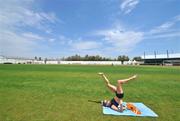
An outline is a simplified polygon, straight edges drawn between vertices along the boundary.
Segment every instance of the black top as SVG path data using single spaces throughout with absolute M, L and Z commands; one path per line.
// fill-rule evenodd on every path
M 120 99 L 124 97 L 124 93 L 117 93 L 116 91 L 116 96 Z

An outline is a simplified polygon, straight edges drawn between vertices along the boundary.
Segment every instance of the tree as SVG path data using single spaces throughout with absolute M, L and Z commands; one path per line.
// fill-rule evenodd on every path
M 38 60 L 41 61 L 42 59 L 40 56 Z
M 76 54 L 77 55 L 66 57 L 68 58 L 62 58 L 62 60 L 71 61 L 110 61 L 114 60 L 114 59 L 103 57 L 102 57 L 99 55 L 94 56 L 86 55 L 84 57 Z
M 129 57 L 125 55 L 118 56 L 118 59 L 116 60 L 121 61 L 122 64 L 124 64 L 124 61 L 129 61 Z
M 47 62 L 47 58 L 45 58 L 44 61 L 45 65 Z
M 139 56 L 135 57 L 134 56 L 133 60 L 138 61 L 142 61 L 142 58 Z
M 87 54 L 84 58 L 85 61 L 88 61 L 89 57 Z
M 81 57 L 80 56 L 76 54 L 75 56 L 72 56 L 72 61 L 80 61 Z

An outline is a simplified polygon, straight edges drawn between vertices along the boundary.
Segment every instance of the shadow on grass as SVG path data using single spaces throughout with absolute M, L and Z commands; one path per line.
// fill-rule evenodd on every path
M 99 104 L 101 104 L 101 101 L 99 100 L 88 100 L 88 102 Z

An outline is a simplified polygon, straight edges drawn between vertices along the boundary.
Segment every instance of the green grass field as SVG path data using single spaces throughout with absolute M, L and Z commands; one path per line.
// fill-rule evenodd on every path
M 69 65 L 0 65 L 0 121 L 42 121 L 46 120 L 52 121 L 56 120 L 61 121 L 120 121 L 118 120 L 127 121 L 180 121 L 179 111 L 180 113 L 180 67 L 134 66 L 91 66 Z M 125 94 L 124 101 L 131 102 L 142 102 L 149 107 L 159 115 L 159 118 L 141 117 L 113 116 L 107 116 L 102 114 L 102 110 L 99 104 L 88 102 L 88 100 L 94 100 L 111 99 L 114 95 L 106 88 L 102 79 L 97 74 L 97 72 L 104 72 L 113 84 L 116 84 L 117 79 L 125 78 L 134 74 L 138 74 L 138 78 L 124 85 L 124 90 Z

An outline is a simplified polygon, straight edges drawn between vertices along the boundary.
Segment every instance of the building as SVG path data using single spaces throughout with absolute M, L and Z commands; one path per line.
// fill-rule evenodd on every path
M 154 55 L 145 55 L 145 54 L 142 56 L 141 57 L 143 60 L 145 65 L 167 65 L 180 66 L 180 53 L 169 54 L 167 50 L 167 54 L 158 54 L 154 53 Z
M 121 61 L 62 61 L 58 59 L 54 59 L 42 60 L 30 59 L 24 58 L 10 57 L 0 56 L 0 64 L 74 64 L 89 65 L 122 65 L 122 63 Z M 139 62 L 138 62 L 134 60 L 130 60 L 128 61 L 124 61 L 124 64 L 123 65 L 139 65 Z
M 7 57 L 0 55 L 0 64 L 30 64 L 34 62 L 34 60 L 33 59 L 19 58 L 15 57 L 17 58 L 13 57 Z

